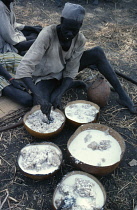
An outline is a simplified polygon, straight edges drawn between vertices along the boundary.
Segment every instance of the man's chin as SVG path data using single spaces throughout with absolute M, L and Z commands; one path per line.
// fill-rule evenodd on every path
M 72 37 L 65 37 L 66 42 L 67 41 L 70 41 L 74 38 Z

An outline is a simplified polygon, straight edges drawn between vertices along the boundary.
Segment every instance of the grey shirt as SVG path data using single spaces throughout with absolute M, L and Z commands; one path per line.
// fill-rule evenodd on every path
M 71 47 L 70 48 L 67 52 L 63 51 L 63 50 L 59 42 L 56 27 L 56 25 L 51 25 L 46 27 L 42 30 L 37 38 L 33 44 L 23 58 L 17 69 L 16 74 L 16 79 L 20 79 L 26 77 L 31 77 L 37 82 L 41 80 L 46 80 L 55 78 L 59 80 L 63 77 L 69 77 L 73 78 L 77 75 L 80 63 L 80 59 L 84 50 L 85 41 L 86 41 L 84 36 L 82 33 L 78 33 L 78 34 L 72 41 Z
M 18 43 L 26 40 L 26 39 L 21 31 L 24 27 L 24 25 L 16 22 L 15 14 L 13 10 L 13 3 L 10 3 L 10 11 L 8 8 L 1 0 L 0 3 L 0 53 L 13 52 L 17 52 L 17 49 L 13 46 Z

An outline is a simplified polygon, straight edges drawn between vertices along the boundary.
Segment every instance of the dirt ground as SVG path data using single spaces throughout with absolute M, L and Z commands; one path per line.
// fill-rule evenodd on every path
M 61 168 L 57 174 L 43 181 L 35 181 L 24 176 L 18 167 L 17 162 L 18 153 L 25 145 L 31 142 L 38 142 L 42 140 L 30 136 L 23 126 L 22 126 L 0 133 L 0 209 L 5 210 L 52 210 L 52 198 L 54 190 L 64 175 L 69 172 L 77 169 L 73 167 L 67 159 L 66 150 L 67 141 L 76 129 L 67 123 L 66 124 L 63 130 L 57 137 L 50 140 L 59 146 L 63 153 L 64 162 Z M 98 45 L 103 48 L 113 68 L 137 80 L 137 0 L 114 0 L 110 1 L 100 0 L 99 6 L 93 6 L 91 0 L 70 1 L 72 2 L 82 4 L 86 9 L 86 15 L 82 30 L 87 40 L 86 47 L 87 49 Z M 137 166 L 130 166 L 129 164 L 133 159 L 137 160 L 137 146 L 136 142 L 137 136 L 137 116 L 133 114 L 130 114 L 128 110 L 117 103 L 117 94 L 112 91 L 107 105 L 101 109 L 99 122 L 108 126 L 114 129 L 122 135 L 125 140 L 126 146 L 126 151 L 123 159 L 118 168 L 112 173 L 106 176 L 97 177 L 104 186 L 107 193 L 107 201 L 104 210 L 133 210 L 137 202 Z M 23 0 L 25 1 L 18 0 L 15 5 L 17 18 L 18 22 L 28 25 L 40 25 L 44 26 L 55 23 L 59 23 L 60 15 L 62 8 L 57 7 L 54 1 L 46 0 Z M 84 90 L 79 89 L 77 90 L 71 90 L 66 93 L 62 100 L 63 106 L 69 101 L 80 99 L 87 99 Z M 134 84 L 120 77 L 119 78 L 122 85 L 126 90 L 134 101 L 137 104 L 137 86 Z M 8 125 L 9 124 L 23 116 L 26 110 L 21 110 L 4 118 L 0 119 L 0 126 Z M 96 73 L 92 73 L 90 69 L 86 69 L 77 76 L 84 80 Z

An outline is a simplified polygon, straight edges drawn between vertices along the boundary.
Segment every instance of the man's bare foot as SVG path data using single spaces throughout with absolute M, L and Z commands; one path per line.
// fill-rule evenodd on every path
M 128 108 L 131 113 L 136 114 L 137 114 L 137 105 L 136 105 L 132 102 L 130 98 L 129 98 L 126 100 L 118 99 L 118 103 Z

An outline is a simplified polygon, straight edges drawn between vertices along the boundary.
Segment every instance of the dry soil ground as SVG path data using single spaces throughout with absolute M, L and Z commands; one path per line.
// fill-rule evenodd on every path
M 0 205 L 2 210 L 8 210 L 12 209 L 17 210 L 51 210 L 52 196 L 55 188 L 59 182 L 66 173 L 76 169 L 68 162 L 66 154 L 66 142 L 76 129 L 66 123 L 65 127 L 61 133 L 55 138 L 51 140 L 58 145 L 61 149 L 63 151 L 64 163 L 60 170 L 55 176 L 43 181 L 35 181 L 23 176 L 17 165 L 17 157 L 20 149 L 30 142 L 38 142 L 40 140 L 30 136 L 23 126 L 0 133 Z M 113 68 L 137 80 L 137 6 L 137 0 L 116 0 L 110 1 L 100 0 L 100 4 L 97 6 L 93 6 L 91 1 L 78 0 L 80 1 L 74 1 L 83 5 L 86 9 L 86 16 L 82 30 L 87 40 L 86 48 L 90 48 L 99 45 L 104 49 Z M 111 174 L 98 178 L 105 187 L 107 194 L 107 201 L 104 210 L 132 210 L 137 203 L 137 166 L 130 166 L 129 162 L 134 159 L 137 160 L 137 150 L 136 146 L 137 132 L 137 116 L 129 113 L 127 109 L 122 107 L 116 102 L 117 96 L 116 92 L 112 92 L 107 106 L 101 109 L 100 123 L 110 126 L 121 134 L 125 138 L 126 146 L 126 152 L 120 166 Z M 36 25 L 40 24 L 44 26 L 54 23 L 58 23 L 60 18 L 61 9 L 56 6 L 54 1 L 46 0 L 35 0 L 25 1 L 17 0 L 15 6 L 16 10 L 17 20 L 28 25 Z M 64 106 L 68 100 L 69 101 L 77 99 L 86 99 L 86 95 L 84 91 L 80 90 L 71 90 L 64 96 L 62 101 Z M 121 78 L 119 78 L 123 86 L 128 92 L 134 101 L 137 102 L 137 86 Z M 10 116 L 8 116 L 0 121 L 2 127 L 5 123 L 7 124 L 23 116 L 25 110 L 19 110 L 19 111 Z M 88 78 L 91 74 L 91 70 L 87 70 L 80 73 L 79 78 L 84 79 Z

